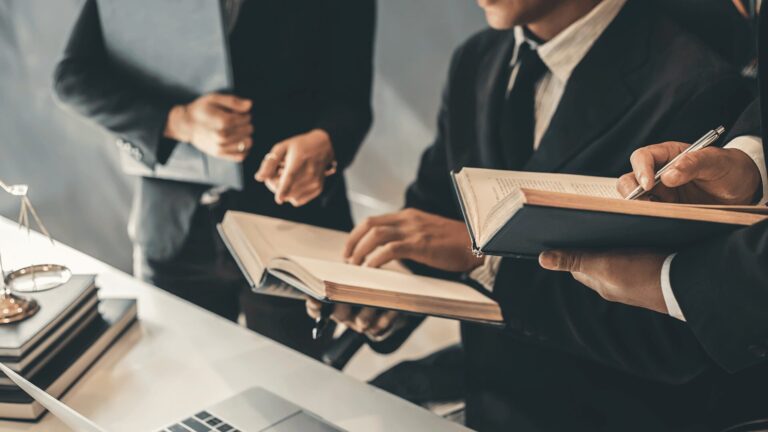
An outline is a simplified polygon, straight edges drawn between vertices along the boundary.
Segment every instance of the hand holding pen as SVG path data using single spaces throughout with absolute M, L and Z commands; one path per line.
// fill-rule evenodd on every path
M 687 154 L 699 151 L 714 143 L 725 131 L 725 127 L 721 126 L 708 132 L 703 136 L 672 159 L 660 169 L 656 173 L 652 182 L 645 176 L 637 179 L 639 185 L 624 198 L 628 200 L 635 200 L 652 189 L 660 183 L 662 175 L 674 167 L 677 162 Z M 637 159 L 637 151 L 632 158 Z M 633 166 L 636 164 L 633 161 Z
M 720 205 L 741 205 L 757 203 L 763 194 L 762 179 L 759 168 L 750 149 L 761 149 L 761 142 L 755 137 L 739 136 L 731 140 L 724 148 L 711 145 L 693 152 L 688 150 L 694 146 L 680 142 L 665 142 L 648 146 L 635 151 L 631 159 L 633 171 L 620 177 L 617 187 L 621 196 L 628 196 L 639 189 L 638 185 L 644 185 L 643 192 L 651 192 L 656 200 L 664 202 L 694 203 Z M 657 167 L 670 166 L 657 176 L 662 183 L 655 187 L 654 177 Z

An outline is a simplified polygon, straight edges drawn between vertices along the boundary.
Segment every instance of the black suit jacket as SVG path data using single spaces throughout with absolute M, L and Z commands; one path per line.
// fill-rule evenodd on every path
M 247 1 L 243 3 L 237 24 L 229 38 L 236 95 L 253 99 L 254 147 L 244 163 L 245 190 L 226 196 L 227 207 L 340 229 L 351 229 L 351 218 L 342 174 L 328 179 L 322 195 L 304 207 L 278 206 L 265 186 L 254 181 L 253 176 L 264 156 L 276 142 L 319 127 L 329 132 L 341 171 L 350 164 L 371 124 L 372 116 L 370 102 L 375 0 L 301 0 L 291 2 L 269 1 Z M 152 88 L 110 64 L 103 42 L 101 25 L 96 0 L 89 0 L 85 3 L 55 74 L 54 87 L 60 100 L 113 133 L 148 166 L 164 163 L 170 155 L 169 146 L 162 136 L 168 112 L 174 104 L 190 102 L 161 89 Z M 136 193 L 131 224 L 134 240 L 150 259 L 161 260 L 172 258 L 185 242 L 201 194 L 209 187 L 142 177 Z
M 556 430 L 607 427 L 611 430 L 662 430 L 672 424 L 685 425 L 712 420 L 703 411 L 714 383 L 707 378 L 714 366 L 689 328 L 683 323 L 664 315 L 606 301 L 567 274 L 544 271 L 534 260 L 503 259 L 493 295 L 500 302 L 508 326 L 504 332 L 476 325 L 462 325 L 462 335 L 467 358 L 467 418 L 472 428 L 493 429 L 514 425 Z M 641 0 L 630 0 L 573 72 L 549 127 L 525 170 L 570 173 L 616 177 L 630 170 L 628 159 L 634 149 L 667 139 L 691 142 L 720 123 L 729 127 L 752 97 L 737 74 L 717 56 Z M 407 205 L 456 219 L 461 218 L 448 172 L 466 166 L 506 168 L 498 132 L 503 85 L 514 40 L 513 33 L 485 30 L 467 41 L 454 55 L 438 121 L 437 140 L 424 153 L 416 180 L 407 191 Z
M 672 262 L 670 278 L 673 291 L 689 325 L 709 354 L 726 370 L 735 371 L 766 363 L 768 356 L 768 223 L 763 223 L 737 232 L 732 235 L 712 239 L 680 252 Z M 765 131 L 761 126 L 767 121 L 768 107 L 768 13 L 760 15 L 759 44 L 759 76 L 760 98 L 745 111 L 731 136 L 747 135 L 762 136 L 764 151 L 768 155 L 768 142 Z M 768 406 L 768 391 L 762 394 L 763 400 Z

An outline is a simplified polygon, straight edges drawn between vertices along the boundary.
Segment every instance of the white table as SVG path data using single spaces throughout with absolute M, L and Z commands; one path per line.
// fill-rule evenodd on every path
M 139 305 L 139 320 L 75 385 L 63 399 L 70 406 L 108 430 L 137 432 L 157 430 L 254 385 L 261 386 L 312 411 L 339 426 L 350 431 L 421 431 L 466 430 L 423 409 L 352 378 L 270 340 L 144 283 L 93 258 L 61 244 L 53 246 L 43 237 L 33 232 L 30 238 L 9 220 L 0 218 L 0 246 L 6 269 L 37 263 L 54 263 L 67 265 L 76 273 L 97 273 L 102 297 L 136 297 Z M 48 413 L 39 423 L 0 422 L 0 431 L 63 431 L 68 429 Z

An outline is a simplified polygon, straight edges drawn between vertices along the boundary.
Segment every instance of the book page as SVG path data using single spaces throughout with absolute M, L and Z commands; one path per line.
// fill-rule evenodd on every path
M 254 247 L 264 251 L 268 250 L 268 256 L 264 258 L 269 268 L 269 262 L 278 257 L 299 256 L 331 262 L 342 263 L 343 259 L 342 253 L 349 234 L 345 232 L 264 216 L 234 211 L 226 214 L 236 221 L 242 233 Z M 405 267 L 398 263 L 393 263 L 385 267 L 389 270 L 410 273 Z
M 342 263 L 330 263 L 325 261 L 291 255 L 291 260 L 299 264 L 310 273 L 326 282 L 352 287 L 358 287 L 364 290 L 373 290 L 391 293 L 395 295 L 406 295 L 484 304 L 495 305 L 494 301 L 466 285 L 456 282 L 410 274 L 404 274 L 385 270 Z
M 623 199 L 616 189 L 617 178 L 610 178 L 564 174 L 510 171 L 476 168 L 463 168 L 458 175 L 463 178 L 458 183 L 469 191 L 462 190 L 462 194 L 468 195 L 468 206 L 474 205 L 475 208 L 466 210 L 471 214 L 476 240 L 481 244 L 492 235 L 495 229 L 507 219 L 521 204 L 516 202 L 519 196 L 519 189 L 529 189 L 607 198 Z
M 505 198 L 516 189 L 531 189 L 617 199 L 623 198 L 616 189 L 617 179 L 611 178 L 565 174 L 509 171 L 474 168 L 464 168 L 462 171 L 469 179 L 474 188 L 480 188 L 484 190 L 476 190 L 476 195 L 482 200 L 497 203 Z

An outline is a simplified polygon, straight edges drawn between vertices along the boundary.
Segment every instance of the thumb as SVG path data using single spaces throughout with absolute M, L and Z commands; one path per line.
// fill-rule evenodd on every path
M 648 146 L 635 150 L 630 157 L 630 162 L 638 184 L 647 191 L 652 189 L 654 185 L 654 175 L 657 167 L 661 167 L 684 150 L 689 145 L 682 143 L 672 141 Z
M 235 112 L 242 113 L 247 113 L 251 108 L 252 104 L 251 100 L 242 98 L 232 95 L 214 93 L 210 95 L 210 101 L 215 104 Z
M 556 271 L 581 272 L 582 252 L 566 251 L 545 251 L 540 254 L 539 259 L 539 263 L 544 269 Z

